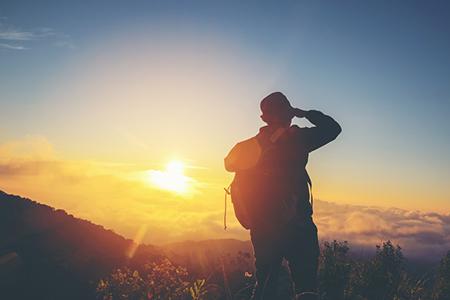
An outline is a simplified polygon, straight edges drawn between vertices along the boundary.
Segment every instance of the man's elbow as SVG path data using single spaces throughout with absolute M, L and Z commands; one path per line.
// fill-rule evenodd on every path
M 227 158 L 225 158 L 224 161 L 224 166 L 226 170 L 226 171 L 231 172 L 235 172 L 236 170 L 232 163 L 227 160 Z
M 330 141 L 332 141 L 336 139 L 338 135 L 342 132 L 342 128 L 341 127 L 337 122 L 333 120 L 333 122 L 328 126 L 327 133 L 327 139 Z
M 342 127 L 336 122 L 334 130 L 334 139 L 338 137 L 337 136 L 342 132 Z

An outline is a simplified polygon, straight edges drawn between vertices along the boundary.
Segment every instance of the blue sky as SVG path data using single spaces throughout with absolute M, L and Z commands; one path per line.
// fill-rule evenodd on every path
M 84 120 L 84 107 L 92 105 L 86 98 L 79 99 L 71 86 L 83 86 L 82 96 L 90 95 L 83 78 L 102 78 L 101 67 L 119 65 L 133 74 L 140 61 L 131 57 L 153 60 L 186 72 L 208 63 L 218 83 L 223 78 L 223 100 L 214 89 L 205 99 L 180 104 L 206 111 L 203 119 L 197 114 L 194 126 L 184 128 L 200 131 L 196 138 L 214 154 L 210 159 L 220 166 L 222 157 L 233 143 L 255 132 L 260 125 L 258 107 L 259 98 L 274 90 L 282 90 L 296 107 L 318 109 L 335 117 L 345 130 L 334 146 L 323 150 L 322 155 L 312 158 L 313 175 L 328 183 L 329 191 L 334 183 L 349 187 L 357 186 L 357 200 L 364 192 L 377 194 L 378 190 L 395 183 L 397 189 L 406 192 L 400 202 L 406 204 L 411 194 L 416 194 L 413 207 L 425 209 L 429 206 L 422 196 L 430 195 L 433 208 L 450 209 L 448 185 L 450 165 L 450 5 L 444 1 L 232 1 L 64 1 L 3 1 L 0 5 L 0 142 L 30 135 L 44 135 L 64 156 L 103 157 L 117 143 L 109 125 L 112 121 L 106 117 L 103 124 L 99 113 L 93 118 Z M 163 123 L 173 121 L 156 115 L 165 115 L 154 110 L 148 114 Z M 186 151 L 188 158 L 207 164 L 192 151 Z M 150 138 L 151 134 L 140 133 L 130 127 L 140 139 Z M 108 101 L 98 96 L 98 106 L 108 107 Z M 123 149 L 114 159 L 124 159 L 127 149 Z M 200 130 L 205 124 L 211 124 L 211 133 Z M 174 122 L 185 122 L 184 115 L 179 113 Z M 185 53 L 192 61 L 191 65 L 182 60 Z M 197 77 L 200 81 L 209 78 L 206 74 Z M 144 124 L 145 116 L 135 115 Z M 101 134 L 100 144 L 93 145 Z M 166 131 L 175 135 L 176 129 Z M 390 199 L 400 197 L 396 192 Z M 369 203 L 378 204 L 371 197 Z

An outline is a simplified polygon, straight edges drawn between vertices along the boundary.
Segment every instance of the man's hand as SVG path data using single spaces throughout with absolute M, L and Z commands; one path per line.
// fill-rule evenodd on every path
M 300 118 L 304 118 L 306 115 L 308 111 L 303 110 L 298 108 L 293 108 L 293 112 L 296 117 Z

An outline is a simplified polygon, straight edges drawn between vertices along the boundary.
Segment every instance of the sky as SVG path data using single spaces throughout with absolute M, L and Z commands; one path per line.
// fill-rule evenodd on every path
M 450 5 L 444 1 L 127 1 L 39 1 L 1 1 L 0 7 L 0 190 L 32 198 L 103 225 L 129 237 L 144 226 L 148 233 L 142 238 L 145 242 L 162 243 L 180 240 L 225 237 L 247 238 L 248 233 L 242 230 L 230 213 L 230 231 L 222 230 L 223 189 L 233 177 L 223 169 L 223 158 L 234 144 L 255 134 L 261 125 L 259 101 L 270 92 L 283 91 L 295 107 L 319 110 L 334 117 L 344 129 L 336 141 L 311 154 L 308 166 L 314 185 L 314 194 L 323 210 L 330 205 L 347 209 L 349 226 L 362 231 L 361 220 L 351 214 L 367 209 L 378 220 L 374 211 L 394 211 L 403 216 L 439 216 L 429 222 L 436 225 L 438 238 L 448 233 L 450 206 L 450 44 Z M 173 159 L 184 164 L 183 177 L 188 190 L 183 193 L 161 190 L 152 181 Z M 336 214 L 319 222 L 324 237 L 340 233 L 331 225 L 341 217 Z M 386 226 L 408 224 L 401 228 L 411 228 L 409 221 L 394 217 L 386 221 Z M 300 126 L 312 126 L 303 120 L 296 120 Z M 437 244 L 449 245 L 449 240 Z

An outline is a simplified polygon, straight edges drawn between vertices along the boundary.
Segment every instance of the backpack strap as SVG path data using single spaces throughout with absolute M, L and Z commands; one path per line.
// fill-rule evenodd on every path
M 311 205 L 311 209 L 313 213 L 314 196 L 313 198 L 312 182 L 311 179 L 308 173 L 305 168 L 305 170 L 306 178 L 308 186 L 309 192 L 309 200 Z

